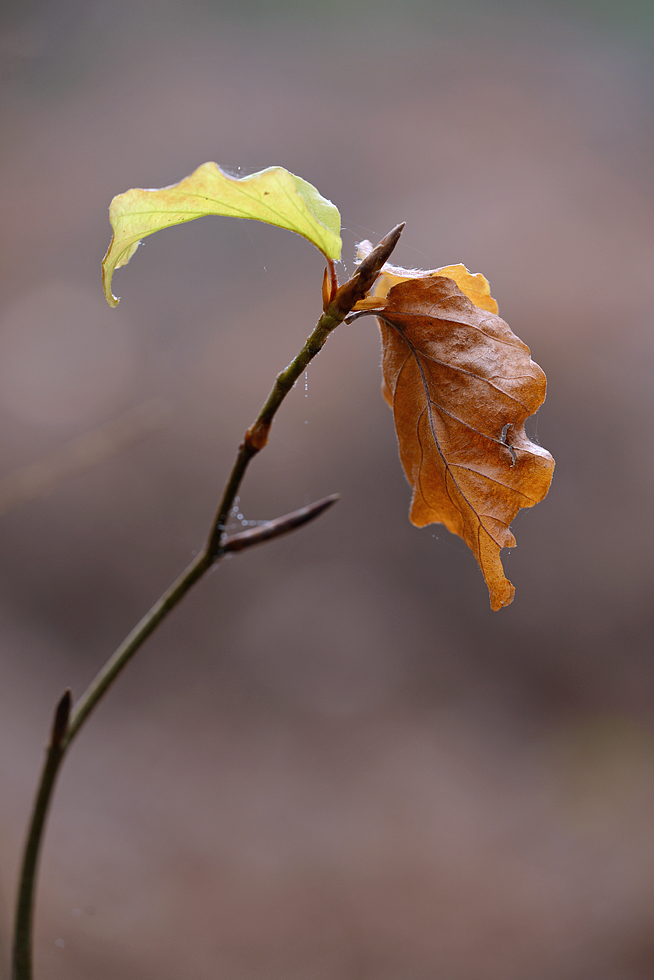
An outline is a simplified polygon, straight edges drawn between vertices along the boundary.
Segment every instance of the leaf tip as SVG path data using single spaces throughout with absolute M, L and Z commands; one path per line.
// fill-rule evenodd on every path
M 496 584 L 493 588 L 488 584 L 491 609 L 495 613 L 508 606 L 513 602 L 515 595 L 515 587 L 508 579 L 504 578 L 502 582 Z
M 103 289 L 105 297 L 110 307 L 114 308 L 118 306 L 120 299 L 121 298 L 114 295 L 111 289 L 111 277 L 106 278 L 103 269 Z

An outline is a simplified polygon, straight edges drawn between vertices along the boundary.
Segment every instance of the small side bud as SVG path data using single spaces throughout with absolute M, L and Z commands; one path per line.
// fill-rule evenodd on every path
M 331 280 L 328 268 L 325 266 L 322 285 L 322 306 L 324 313 L 327 309 L 331 298 Z
M 66 689 L 56 708 L 51 733 L 51 746 L 58 747 L 65 735 L 68 725 L 72 703 L 71 689 Z
M 254 452 L 258 452 L 267 445 L 270 426 L 270 421 L 257 421 L 247 429 L 244 440 L 244 445 Z

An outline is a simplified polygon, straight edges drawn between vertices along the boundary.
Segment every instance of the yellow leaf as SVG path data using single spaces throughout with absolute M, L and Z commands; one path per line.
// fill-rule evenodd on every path
M 112 307 L 119 302 L 110 289 L 114 270 L 127 264 L 143 238 L 159 230 L 209 215 L 221 215 L 257 220 L 290 230 L 306 238 L 328 258 L 338 260 L 341 254 L 340 217 L 338 209 L 309 183 L 280 167 L 272 167 L 246 177 L 238 178 L 226 174 L 214 162 L 206 162 L 179 183 L 159 189 L 132 189 L 113 198 L 110 207 L 110 219 L 113 230 L 113 236 L 102 264 L 105 296 Z

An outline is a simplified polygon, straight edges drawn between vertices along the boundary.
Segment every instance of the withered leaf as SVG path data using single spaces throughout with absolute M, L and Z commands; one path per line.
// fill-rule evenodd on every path
M 491 295 L 489 283 L 481 273 L 473 274 L 461 263 L 427 271 L 412 269 L 405 269 L 386 262 L 368 297 L 355 308 L 365 310 L 375 307 L 375 301 L 386 297 L 391 287 L 408 279 L 444 277 L 454 280 L 461 290 L 477 307 L 498 314 L 498 304 Z M 373 250 L 371 241 L 365 240 L 357 245 L 357 261 L 359 262 Z
M 382 333 L 384 394 L 393 411 L 402 463 L 413 492 L 409 519 L 418 527 L 439 522 L 464 539 L 479 563 L 489 591 L 493 611 L 511 603 L 515 590 L 504 574 L 499 549 L 516 545 L 509 526 L 519 509 L 533 506 L 547 495 L 555 462 L 548 452 L 528 439 L 523 424 L 545 400 L 546 378 L 540 367 L 531 360 L 529 349 L 497 314 L 476 306 L 449 277 L 432 274 L 426 277 L 403 280 L 389 290 L 384 308 L 376 313 Z

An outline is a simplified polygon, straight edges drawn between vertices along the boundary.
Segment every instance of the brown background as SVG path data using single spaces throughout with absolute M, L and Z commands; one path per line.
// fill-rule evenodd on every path
M 238 442 L 280 370 L 300 347 L 318 314 L 322 259 L 306 242 L 280 230 L 227 219 L 204 220 L 152 237 L 114 281 L 122 304 L 112 313 L 102 299 L 98 266 L 109 239 L 108 200 L 128 187 L 169 185 L 210 159 L 247 173 L 277 163 L 310 180 L 342 210 L 345 248 L 341 276 L 353 270 L 354 243 L 408 222 L 396 260 L 424 269 L 459 261 L 488 276 L 502 313 L 549 375 L 549 395 L 537 421 L 538 438 L 558 460 L 550 497 L 514 522 L 519 547 L 504 558 L 518 594 L 511 608 L 492 615 L 483 580 L 464 544 L 436 526 L 420 532 L 407 522 L 409 491 L 399 466 L 391 417 L 379 394 L 379 347 L 374 320 L 340 328 L 284 405 L 265 453 L 253 464 L 239 504 L 246 520 L 274 517 L 336 490 L 341 503 L 308 529 L 223 564 L 149 642 L 95 715 L 65 764 L 48 830 L 38 899 L 37 980 L 186 980 L 649 980 L 654 973 L 654 737 L 652 449 L 653 93 L 651 4 L 620 4 L 319 4 L 103 3 L 4 4 L 2 9 L 0 437 L 4 475 L 47 456 L 70 440 L 156 395 L 167 403 L 171 422 L 153 436 L 6 514 L 0 523 L 2 660 L 0 692 L 0 940 L 5 963 L 18 854 L 52 709 L 66 685 L 78 696 L 100 664 L 201 543 Z

